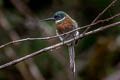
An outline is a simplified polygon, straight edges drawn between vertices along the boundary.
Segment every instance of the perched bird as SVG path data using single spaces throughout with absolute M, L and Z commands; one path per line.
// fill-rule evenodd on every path
M 70 31 L 77 28 L 78 26 L 78 25 L 75 20 L 74 20 L 66 13 L 62 11 L 57 11 L 59 12 L 56 12 L 52 18 L 44 19 L 44 21 L 51 21 L 49 20 L 55 21 L 56 27 L 56 34 L 59 35 Z M 70 67 L 73 73 L 74 76 L 75 74 L 75 50 L 74 52 L 75 41 L 73 41 L 67 44 L 69 52 L 70 62 Z M 68 34 L 63 35 L 59 37 L 61 41 L 65 41 L 73 38 L 78 35 L 80 34 L 78 33 L 80 32 L 76 31 Z

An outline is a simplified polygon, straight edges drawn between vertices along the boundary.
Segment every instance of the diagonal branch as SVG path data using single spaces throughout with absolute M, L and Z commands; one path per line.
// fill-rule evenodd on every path
M 113 2 L 112 3 L 107 6 L 109 7 L 107 7 L 100 13 L 99 14 L 93 21 L 92 23 L 96 22 L 105 12 L 115 4 L 118 0 L 113 0 Z
M 112 0 L 114 1 L 110 4 L 100 13 L 98 15 L 92 22 L 91 24 L 96 22 L 105 12 L 115 4 L 118 0 Z M 90 28 L 89 26 L 83 33 L 86 33 Z
M 63 36 L 63 35 L 71 33 L 75 31 L 83 29 L 88 27 L 95 26 L 95 25 L 99 24 L 110 21 L 111 20 L 115 18 L 120 16 L 120 13 L 117 14 L 109 18 L 102 20 L 97 21 L 96 23 L 92 23 L 92 24 L 81 27 L 78 28 L 63 34 L 55 36 L 48 37 L 38 38 L 28 38 L 17 40 L 12 41 L 7 43 L 0 46 L 0 48 L 2 48 L 11 44 L 17 43 L 20 42 L 26 41 L 39 40 L 47 40 L 59 37 L 59 36 Z
M 75 38 L 68 40 L 63 43 L 64 42 L 61 42 L 57 44 L 44 48 L 38 51 L 34 52 L 30 54 L 20 58 L 7 63 L 0 66 L 0 69 L 2 69 L 12 65 L 16 64 L 25 60 L 29 58 L 33 58 L 31 57 L 35 56 L 39 54 L 43 54 L 42 53 L 50 50 L 58 47 L 73 41 L 77 39 L 80 39 L 88 36 L 92 34 L 94 34 L 98 32 L 102 31 L 106 29 L 120 25 L 120 21 L 109 25 L 107 25 L 103 27 L 98 28 L 94 30 L 88 32 L 84 34 L 79 35 L 81 36 L 76 36 Z

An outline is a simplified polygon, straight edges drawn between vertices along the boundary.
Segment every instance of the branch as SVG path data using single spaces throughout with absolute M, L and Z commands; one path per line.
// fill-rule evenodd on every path
M 99 14 L 93 21 L 92 23 L 96 22 L 105 12 L 115 4 L 118 0 L 113 0 L 113 2 L 112 3 L 107 6 L 109 7 L 107 7 L 100 13 Z
M 78 36 L 76 36 L 76 37 L 66 41 L 63 42 L 65 43 L 61 42 L 56 44 L 42 49 L 38 51 L 34 52 L 30 54 L 20 58 L 7 63 L 0 66 L 0 69 L 2 69 L 12 65 L 16 64 L 25 60 L 34 56 L 39 55 L 37 54 L 42 54 L 42 53 L 50 50 L 58 47 L 73 41 L 77 39 L 80 39 L 88 36 L 89 35 L 99 32 L 112 27 L 120 25 L 120 21 L 103 27 L 98 28 L 94 30 L 88 32 L 84 34 L 82 34 Z
M 97 21 L 96 23 L 92 23 L 92 24 L 81 27 L 75 29 L 66 33 L 60 35 L 48 37 L 38 38 L 28 38 L 17 40 L 12 41 L 7 43 L 0 46 L 0 48 L 2 48 L 11 44 L 17 43 L 20 42 L 26 41 L 39 40 L 47 40 L 59 37 L 59 36 L 63 36 L 63 35 L 71 33 L 75 31 L 83 29 L 88 27 L 95 26 L 95 25 L 99 24 L 110 21 L 111 20 L 115 18 L 120 16 L 120 13 L 117 14 L 109 18 L 102 20 Z
M 110 4 L 100 13 L 98 15 L 92 22 L 91 24 L 96 22 L 105 12 L 115 4 L 118 0 L 112 0 L 114 1 Z M 90 28 L 89 26 L 83 33 L 86 33 Z

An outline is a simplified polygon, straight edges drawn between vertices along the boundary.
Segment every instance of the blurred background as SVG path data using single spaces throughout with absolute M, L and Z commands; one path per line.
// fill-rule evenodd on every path
M 56 31 L 55 23 L 53 22 L 40 22 L 41 19 L 46 19 L 44 18 L 52 17 L 55 12 L 58 11 L 64 11 L 67 13 L 74 19 L 78 22 L 79 26 L 79 27 L 90 24 L 100 12 L 110 4 L 113 0 L 0 0 L 0 45 L 4 44 L 11 41 L 25 38 L 30 37 L 44 37 L 51 36 L 55 35 L 55 29 Z M 116 27 L 111 29 L 100 32 L 96 34 L 91 35 L 83 39 L 79 40 L 78 45 L 77 44 L 75 48 L 76 54 L 76 79 L 74 80 L 119 80 L 120 78 L 120 44 L 120 27 Z M 63 46 L 58 48 L 33 57 L 27 60 L 17 64 L 13 66 L 8 67 L 4 69 L 0 70 L 0 80 L 72 80 L 71 76 L 71 72 L 69 68 L 69 60 L 68 51 L 66 46 Z M 27 41 L 10 45 L 1 49 L 0 50 L 0 65 L 4 64 L 13 60 L 24 56 L 41 49 L 46 47 L 57 43 L 60 42 L 58 38 L 54 38 L 56 39 L 47 40 L 43 40 Z M 119 1 L 111 7 L 100 19 L 104 19 L 112 16 L 120 12 L 120 1 Z M 112 23 L 120 20 L 120 16 L 118 18 L 106 23 L 95 26 L 91 30 L 99 27 L 103 25 L 111 24 Z M 80 33 L 81 33 L 85 30 L 81 30 Z

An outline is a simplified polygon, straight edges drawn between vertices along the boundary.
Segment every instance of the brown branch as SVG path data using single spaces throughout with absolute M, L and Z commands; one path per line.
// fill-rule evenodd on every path
M 12 44 L 25 41 L 40 40 L 47 40 L 59 37 L 59 36 L 63 36 L 63 35 L 71 33 L 75 31 L 83 29 L 89 27 L 94 26 L 101 23 L 107 22 L 115 18 L 120 16 L 120 13 L 117 14 L 109 18 L 102 20 L 97 21 L 96 23 L 92 23 L 92 24 L 81 27 L 78 28 L 63 34 L 55 36 L 48 37 L 38 38 L 28 38 L 17 40 L 12 41 L 7 43 L 0 46 L 0 48 L 2 48 L 11 44 Z
M 16 64 L 25 60 L 34 56 L 39 55 L 37 54 L 42 54 L 42 53 L 50 50 L 58 47 L 68 43 L 77 39 L 80 39 L 88 36 L 89 35 L 94 34 L 98 32 L 102 31 L 109 28 L 120 25 L 120 21 L 103 27 L 98 28 L 94 30 L 88 32 L 84 34 L 79 35 L 81 36 L 76 36 L 75 38 L 65 41 L 63 42 L 65 43 L 61 42 L 60 43 L 47 47 L 42 49 L 38 51 L 34 52 L 30 54 L 20 58 L 7 63 L 0 66 L 0 69 L 2 69 L 12 65 Z
M 118 0 L 113 0 L 113 2 L 112 3 L 107 6 L 109 7 L 107 7 L 100 13 L 99 14 L 93 21 L 92 23 L 96 22 L 107 10 L 115 4 Z
M 30 60 L 24 62 L 26 63 L 16 65 L 16 67 L 19 71 L 21 75 L 22 75 L 25 80 L 35 80 L 33 79 L 38 80 L 44 80 L 44 79 L 40 73 L 38 69 L 33 60 L 34 59 L 30 59 Z M 0 27 L 1 27 L 7 32 L 9 37 L 10 37 L 10 39 L 14 41 L 15 40 L 21 39 L 20 38 L 17 32 L 12 29 L 10 24 L 6 17 L 4 10 L 0 8 Z M 4 50 L 4 52 L 6 56 L 6 58 L 8 58 L 12 59 L 12 60 L 17 58 L 17 54 L 15 53 L 17 53 L 13 48 L 9 47 L 5 47 Z M 15 45 L 17 44 L 13 44 L 17 47 L 18 45 L 19 44 Z M 33 69 L 35 69 L 34 72 L 33 71 L 32 73 Z M 27 65 L 29 67 L 26 67 Z M 37 76 L 35 75 L 38 74 Z M 29 78 L 27 77 L 30 76 Z M 24 66 L 25 64 L 26 66 Z
M 91 24 L 95 23 L 105 12 L 115 4 L 118 0 L 112 0 L 114 1 L 110 4 L 100 13 L 98 15 L 92 22 Z M 87 32 L 91 27 L 88 27 L 83 33 L 83 34 Z

